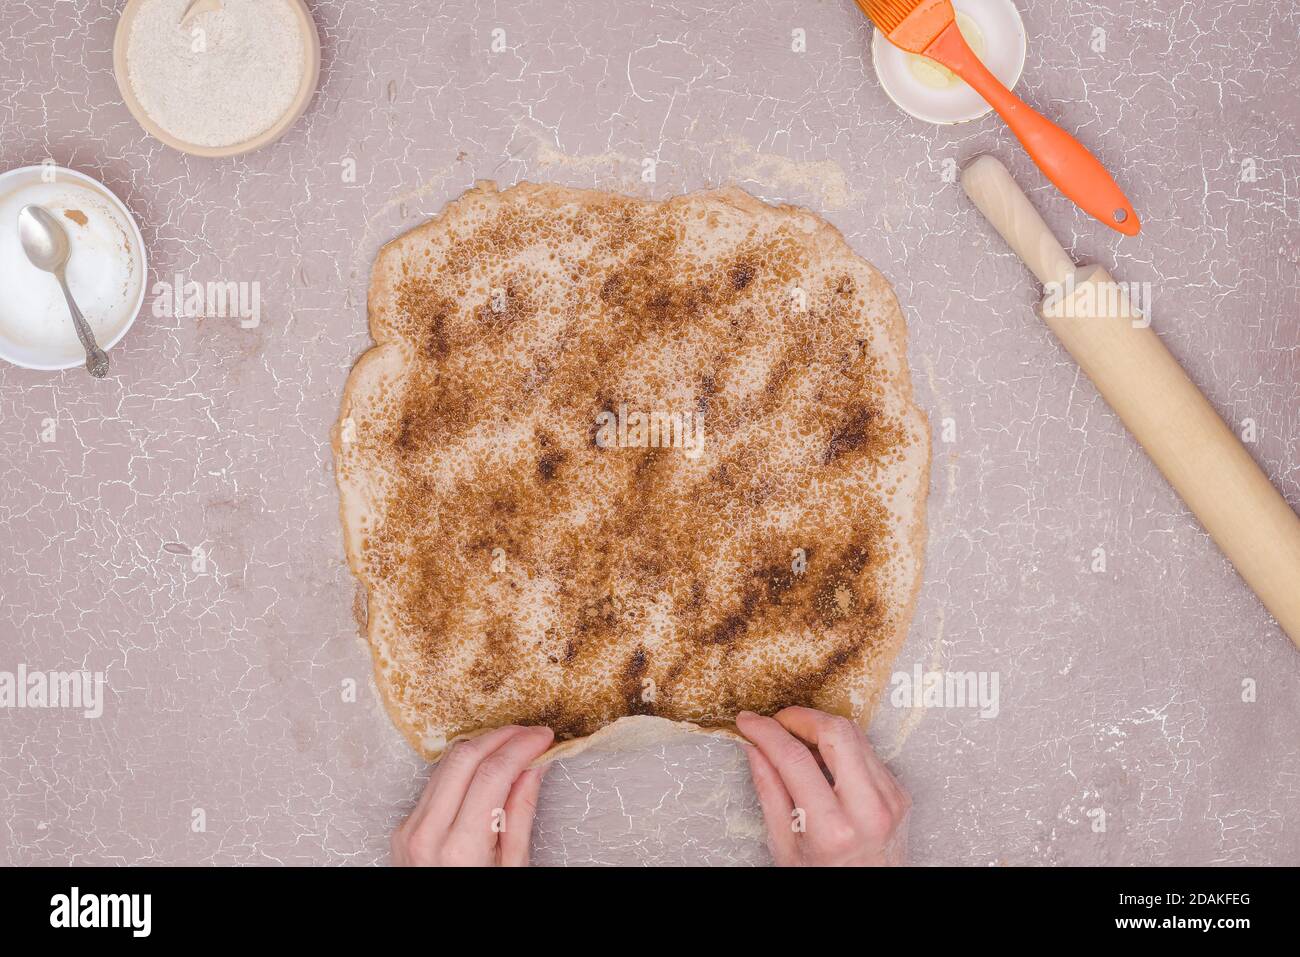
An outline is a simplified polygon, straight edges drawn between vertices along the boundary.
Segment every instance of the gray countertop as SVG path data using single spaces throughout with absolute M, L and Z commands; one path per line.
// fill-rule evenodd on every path
M 952 182 L 952 164 L 989 150 L 1003 158 L 1079 261 L 1103 263 L 1119 280 L 1152 283 L 1154 326 L 1235 430 L 1254 422 L 1252 452 L 1293 506 L 1300 502 L 1300 107 L 1295 85 L 1300 13 L 1290 1 L 1019 0 L 1030 41 L 1021 93 L 1100 153 L 1144 216 L 1143 234 L 1126 240 L 1091 223 L 1048 185 L 994 118 L 937 128 L 900 114 L 872 76 L 869 25 L 850 0 L 640 3 L 323 0 L 311 4 L 325 46 L 318 97 L 281 142 L 240 159 L 184 157 L 145 136 L 119 100 L 111 66 L 118 2 L 0 0 L 0 169 L 52 160 L 101 178 L 138 216 L 157 279 L 260 283 L 261 323 L 143 316 L 116 350 L 111 379 L 0 369 L 0 668 L 104 671 L 110 688 L 103 715 L 0 708 L 0 863 L 373 863 L 387 860 L 387 834 L 421 789 L 426 771 L 383 714 L 352 612 L 357 590 L 342 553 L 328 436 L 348 368 L 369 343 L 363 310 L 370 263 L 381 243 L 430 216 L 477 179 L 555 181 L 659 197 L 726 183 L 818 211 L 893 282 L 907 318 L 918 399 L 936 428 L 927 569 L 914 625 L 895 666 L 998 673 L 1001 710 L 881 708 L 871 736 L 914 797 L 910 857 L 920 864 L 1300 864 L 1300 717 L 1300 656 L 1037 318 L 1035 285 Z M 541 797 L 534 856 L 539 863 L 763 863 L 763 831 L 742 754 L 728 742 L 681 736 L 634 751 L 586 753 L 552 768 Z M 791 52 L 793 29 L 806 31 L 807 51 Z

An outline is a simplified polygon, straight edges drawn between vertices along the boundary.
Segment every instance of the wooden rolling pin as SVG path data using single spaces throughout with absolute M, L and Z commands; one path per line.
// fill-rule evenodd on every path
M 1300 648 L 1300 520 L 1150 327 L 1122 296 L 1113 297 L 1114 280 L 1098 266 L 1077 268 L 999 160 L 984 154 L 967 165 L 961 174 L 964 191 L 1049 291 L 1040 314 L 1293 642 Z

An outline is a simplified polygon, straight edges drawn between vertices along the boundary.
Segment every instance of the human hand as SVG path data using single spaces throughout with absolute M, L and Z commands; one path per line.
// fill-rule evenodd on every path
M 528 765 L 548 749 L 555 734 L 547 727 L 506 726 L 455 744 L 436 766 L 413 812 L 391 835 L 392 862 L 399 866 L 526 866 L 537 797 L 545 768 L 530 769 Z
M 770 848 L 779 866 L 902 865 L 906 846 L 906 822 L 912 800 L 874 752 L 864 732 L 850 720 L 803 707 L 789 707 L 770 718 L 742 711 L 735 720 L 740 731 L 753 743 L 744 746 L 768 830 Z M 829 783 L 823 765 L 834 781 Z

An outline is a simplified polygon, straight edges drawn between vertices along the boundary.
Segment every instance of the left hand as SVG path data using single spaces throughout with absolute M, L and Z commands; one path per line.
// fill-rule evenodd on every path
M 393 833 L 391 843 L 393 863 L 399 866 L 526 866 L 538 793 L 545 768 L 528 768 L 531 763 L 546 751 L 555 737 L 550 728 L 506 726 L 454 744 L 433 771 L 424 792 L 412 813 Z

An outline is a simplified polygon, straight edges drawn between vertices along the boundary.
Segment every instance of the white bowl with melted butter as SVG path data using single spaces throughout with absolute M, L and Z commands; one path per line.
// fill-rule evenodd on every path
M 992 110 L 983 98 L 944 66 L 926 58 L 898 49 L 877 29 L 872 44 L 873 65 L 884 90 L 900 108 L 914 117 L 936 124 L 954 124 L 976 119 Z M 958 28 L 980 60 L 1009 90 L 1014 88 L 1023 70 L 1027 47 L 1024 25 L 1012 0 L 953 0 Z
M 28 369 L 52 371 L 81 367 L 86 359 L 57 280 L 28 261 L 18 235 L 18 213 L 27 203 L 43 206 L 58 220 L 68 234 L 71 250 L 67 271 L 68 285 L 102 349 L 109 351 L 125 336 L 144 303 L 147 271 L 146 253 L 140 230 L 127 208 L 112 192 L 87 175 L 52 165 L 22 167 L 0 174 L 0 273 L 6 278 L 0 301 L 0 358 Z

